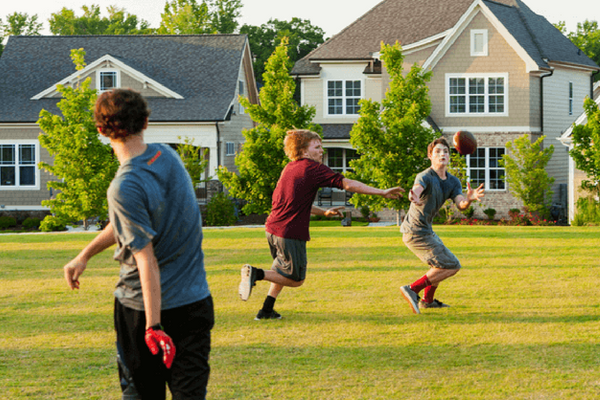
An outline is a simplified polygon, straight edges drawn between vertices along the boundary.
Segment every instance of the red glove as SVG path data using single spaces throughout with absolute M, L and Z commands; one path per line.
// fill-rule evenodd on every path
M 159 354 L 158 353 L 161 348 L 163 352 L 163 361 L 167 368 L 167 369 L 171 368 L 176 351 L 176 349 L 171 338 L 164 332 L 161 325 L 157 324 L 147 329 L 145 335 L 145 342 L 153 355 Z

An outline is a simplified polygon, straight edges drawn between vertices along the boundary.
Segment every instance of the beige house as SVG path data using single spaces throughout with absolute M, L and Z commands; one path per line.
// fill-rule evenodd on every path
M 523 205 L 510 194 L 498 162 L 506 151 L 506 143 L 526 134 L 533 140 L 546 134 L 545 146 L 554 145 L 555 151 L 548 173 L 555 178 L 554 202 L 559 203 L 568 181 L 568 154 L 563 146 L 557 146 L 557 140 L 582 111 L 584 98 L 591 95 L 592 74 L 600 68 L 543 17 L 534 13 L 520 0 L 384 0 L 360 18 L 297 63 L 291 73 L 300 80 L 301 103 L 315 106 L 317 111 L 315 121 L 323 126 L 328 165 L 339 171 L 348 170 L 348 162 L 357 155 L 348 141 L 351 128 L 358 118 L 358 100 L 365 98 L 381 101 L 389 84 L 389 76 L 378 57 L 381 42 L 392 44 L 397 41 L 402 45 L 406 72 L 414 62 L 434 73 L 429 85 L 432 108 L 428 123 L 449 138 L 459 130 L 469 130 L 477 136 L 479 147 L 476 153 L 467 157 L 468 171 L 472 184 L 484 183 L 486 188 L 485 206 L 496 208 L 499 216 L 505 216 L 509 209 Z
M 53 196 L 46 184 L 53 177 L 38 168 L 39 161 L 51 163 L 51 157 L 38 141 L 40 130 L 36 122 L 42 108 L 60 116 L 60 111 L 56 106 L 61 96 L 56 87 L 60 84 L 68 86 L 90 77 L 92 86 L 100 92 L 121 87 L 139 90 L 147 100 L 152 113 L 145 134 L 146 141 L 176 145 L 188 138 L 193 139 L 193 144 L 208 150 L 209 165 L 203 177 L 215 177 L 218 165 L 224 165 L 230 170 L 235 170 L 234 158 L 244 140 L 242 129 L 255 126 L 238 101 L 238 95 L 247 96 L 253 104 L 258 102 L 258 93 L 254 77 L 248 41 L 246 35 L 208 35 L 146 36 L 11 36 L 0 59 L 0 211 L 19 210 L 44 210 L 40 202 Z M 86 68 L 76 72 L 70 57 L 71 49 L 85 49 Z M 197 194 L 204 199 L 212 186 L 198 188 Z
M 586 174 L 575 167 L 575 161 L 569 156 L 569 165 L 568 170 L 569 174 L 568 189 L 568 220 L 572 221 L 575 215 L 577 201 L 581 196 L 586 194 L 581 189 L 581 182 L 586 179 Z M 570 151 L 573 147 L 571 137 L 574 125 L 585 125 L 587 122 L 587 117 L 584 111 L 577 119 L 572 126 L 569 127 L 560 138 L 560 142 Z M 600 107 L 600 81 L 597 81 L 594 86 L 593 98 Z

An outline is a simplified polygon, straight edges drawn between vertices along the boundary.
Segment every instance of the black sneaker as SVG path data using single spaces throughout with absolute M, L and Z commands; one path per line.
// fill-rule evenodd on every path
M 426 308 L 441 308 L 450 307 L 450 306 L 436 299 L 434 299 L 431 303 L 427 303 L 422 300 L 419 301 L 419 308 L 425 309 Z
M 255 318 L 255 320 L 270 319 L 281 319 L 282 317 L 281 315 L 274 310 L 270 312 L 265 312 L 265 311 L 261 309 Z
M 255 268 L 248 264 L 245 264 L 241 269 L 241 281 L 239 287 L 239 293 L 241 300 L 246 301 L 250 296 L 253 286 L 255 286 L 256 278 L 256 268 Z
M 405 285 L 400 288 L 400 290 L 403 295 L 410 305 L 412 309 L 415 314 L 420 314 L 419 305 L 420 298 L 419 297 L 410 287 L 410 285 Z

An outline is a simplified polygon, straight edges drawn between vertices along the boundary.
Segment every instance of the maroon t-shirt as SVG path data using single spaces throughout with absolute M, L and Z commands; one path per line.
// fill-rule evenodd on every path
M 274 192 L 272 202 L 272 209 L 265 226 L 267 232 L 279 237 L 306 241 L 310 241 L 309 228 L 311 209 L 317 192 L 320 187 L 336 187 L 342 190 L 344 176 L 333 171 L 328 167 L 310 159 L 303 158 L 289 163 L 283 170 Z

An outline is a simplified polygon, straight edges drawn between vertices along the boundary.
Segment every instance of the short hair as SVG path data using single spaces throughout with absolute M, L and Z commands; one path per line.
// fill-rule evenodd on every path
M 448 148 L 449 153 L 450 151 L 450 147 L 446 139 L 442 137 L 436 139 L 429 144 L 427 150 L 427 154 L 430 158 L 436 145 L 441 144 Z
M 95 102 L 94 112 L 94 117 L 97 127 L 103 135 L 113 139 L 120 139 L 141 133 L 145 126 L 146 121 L 150 114 L 146 100 L 137 92 L 130 89 L 116 89 L 102 93 Z
M 309 145 L 312 140 L 322 140 L 319 134 L 308 130 L 300 129 L 302 130 L 291 130 L 287 132 L 287 135 L 284 140 L 284 149 L 285 153 L 290 160 L 295 161 L 301 159 L 304 151 Z

